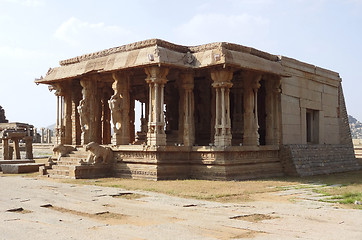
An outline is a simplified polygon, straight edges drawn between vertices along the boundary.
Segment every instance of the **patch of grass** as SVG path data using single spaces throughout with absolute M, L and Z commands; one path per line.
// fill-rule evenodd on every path
M 331 199 L 339 200 L 338 201 L 339 203 L 346 204 L 354 204 L 356 200 L 357 201 L 362 201 L 362 192 L 346 192 L 348 193 L 344 193 L 344 194 L 331 197 Z

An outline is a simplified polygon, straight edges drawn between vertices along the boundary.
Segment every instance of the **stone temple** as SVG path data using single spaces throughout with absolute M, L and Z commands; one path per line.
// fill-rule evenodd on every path
M 223 42 L 190 47 L 173 44 L 159 39 L 151 39 L 76 57 L 61 61 L 59 67 L 49 69 L 45 77 L 37 80 L 38 84 L 48 84 L 50 90 L 54 90 L 57 97 L 57 113 L 56 142 L 64 147 L 74 147 L 59 156 L 58 161 L 47 173 L 56 177 L 60 175 L 76 178 L 85 178 L 105 176 L 159 180 L 164 179 L 183 179 L 187 178 L 202 179 L 234 180 L 285 175 L 297 175 L 302 176 L 354 170 L 359 169 L 354 154 L 340 77 L 338 73 L 287 57 L 274 55 L 241 45 Z M 87 156 L 85 145 L 99 143 L 99 148 L 110 150 L 111 154 L 108 161 L 88 161 L 79 160 Z M 136 118 L 140 118 L 140 126 L 135 126 Z M 136 103 L 140 110 L 136 111 Z

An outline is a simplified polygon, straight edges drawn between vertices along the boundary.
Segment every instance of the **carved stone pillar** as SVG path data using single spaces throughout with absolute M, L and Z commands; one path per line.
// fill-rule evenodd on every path
M 51 138 L 51 130 L 49 129 L 47 129 L 47 143 L 52 143 Z
M 130 97 L 129 112 L 130 119 L 129 122 L 129 135 L 130 137 L 129 142 L 133 143 L 135 140 L 135 107 L 135 101 L 133 97 Z
M 258 90 L 260 86 L 261 75 L 251 72 L 247 72 L 243 74 L 244 86 L 244 126 L 243 145 L 252 146 L 259 146 L 259 135 L 258 130 L 259 128 L 258 121 L 257 98 Z
M 111 110 L 113 124 L 114 126 L 114 133 L 113 137 L 115 140 L 116 145 L 129 144 L 130 140 L 129 127 L 130 122 L 129 111 L 130 107 L 129 84 L 129 76 L 125 73 L 113 73 L 112 76 L 114 80 L 112 86 L 114 93 L 109 101 L 109 106 Z
M 230 89 L 232 86 L 231 80 L 233 75 L 233 71 L 226 69 L 222 69 L 218 70 L 213 70 L 211 73 L 211 77 L 213 81 L 212 85 L 215 89 L 216 98 L 215 115 L 215 133 L 214 142 L 215 146 L 230 146 L 232 137 L 231 131 L 230 108 L 230 102 L 229 97 Z
M 165 68 L 157 67 L 149 67 L 144 69 L 147 75 L 146 81 L 149 85 L 149 115 L 147 139 L 147 144 L 159 146 L 166 145 L 166 135 L 164 130 L 165 126 L 165 122 L 163 110 L 164 108 L 164 86 L 167 82 L 166 76 L 167 76 L 169 69 Z
M 280 78 L 274 77 L 275 78 L 271 78 L 265 80 L 266 88 L 266 100 L 265 98 L 266 104 L 266 144 L 269 145 L 278 145 L 279 143 L 279 106 L 280 84 Z
M 26 157 L 24 158 L 29 159 L 33 159 L 33 152 L 32 141 L 32 137 L 30 136 L 26 136 L 25 138 L 24 136 L 25 143 L 26 153 Z
M 71 82 L 66 82 L 62 88 L 63 88 L 64 102 L 64 138 L 62 143 L 65 144 L 72 144 L 72 97 L 71 86 Z
M 94 129 L 95 125 L 94 116 L 94 103 L 93 105 L 95 94 L 95 87 L 93 81 L 92 82 L 90 78 L 85 78 L 80 81 L 80 83 L 83 89 L 82 90 L 82 94 L 83 98 L 81 99 L 78 107 L 77 107 L 80 119 L 80 123 L 82 132 L 81 137 L 81 144 L 85 145 L 94 140 Z
M 13 141 L 13 146 L 15 153 L 15 159 L 21 159 L 20 151 L 19 140 L 18 138 L 14 138 L 12 139 Z
M 233 145 L 240 145 L 242 142 L 243 132 L 244 126 L 243 105 L 243 82 L 241 78 L 240 74 L 234 77 L 233 86 L 231 90 L 233 94 L 233 110 L 232 125 L 232 129 Z
M 60 84 L 55 84 L 51 86 L 56 90 L 55 94 L 57 97 L 57 117 L 56 126 L 55 130 L 56 144 L 62 144 L 64 140 L 64 87 Z M 44 144 L 44 129 L 40 129 L 41 137 L 40 142 Z
M 45 141 L 44 132 L 44 128 L 40 128 L 41 136 L 41 141 L 39 142 L 44 143 Z
M 181 76 L 183 92 L 183 97 L 181 98 L 183 101 L 182 108 L 182 123 L 183 125 L 181 129 L 183 130 L 183 142 L 185 146 L 192 146 L 195 142 L 195 134 L 194 111 L 194 96 L 193 92 L 194 84 L 194 77 L 192 73 L 182 73 Z
M 81 130 L 79 113 L 77 108 L 82 98 L 81 94 L 82 88 L 79 82 L 80 81 L 73 81 L 72 86 L 72 117 L 71 115 L 72 121 L 72 144 L 76 145 L 80 145 L 81 143 Z
M 104 90 L 101 102 L 102 106 L 102 143 L 105 144 L 110 144 L 111 142 L 111 127 L 110 123 L 111 119 L 111 111 L 109 107 L 108 98 L 109 100 L 112 94 L 107 90 Z
M 10 159 L 9 144 L 9 139 L 7 138 L 3 138 L 2 141 L 3 155 L 3 159 L 6 160 L 10 160 L 11 158 Z

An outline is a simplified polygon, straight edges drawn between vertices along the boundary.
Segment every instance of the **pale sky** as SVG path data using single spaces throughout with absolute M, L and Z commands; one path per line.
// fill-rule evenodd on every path
M 361 121 L 362 117 L 361 101 L 362 97 L 362 0 L 206 0 L 161 1 L 153 0 L 133 0 L 127 1 L 103 0 L 0 0 L 0 105 L 5 109 L 7 119 L 12 122 L 26 122 L 38 127 L 46 127 L 56 122 L 56 96 L 48 91 L 47 86 L 34 84 L 34 80 L 45 74 L 50 67 L 58 67 L 61 60 L 92 52 L 152 38 L 157 38 L 183 45 L 196 45 L 222 41 L 235 43 L 251 47 L 274 54 L 286 56 L 338 72 L 342 78 L 348 113 Z

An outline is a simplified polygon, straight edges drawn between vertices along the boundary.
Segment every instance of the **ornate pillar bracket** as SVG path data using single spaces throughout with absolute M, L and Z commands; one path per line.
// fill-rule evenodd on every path
M 215 107 L 216 105 L 215 128 L 215 133 L 214 142 L 215 146 L 230 146 L 232 137 L 231 132 L 230 107 L 230 101 L 229 97 L 230 89 L 232 86 L 231 80 L 233 76 L 233 71 L 229 69 L 220 69 L 216 70 L 211 70 L 211 78 L 213 81 L 212 85 L 215 89 L 216 93 L 216 102 Z
M 114 80 L 112 86 L 114 93 L 111 98 L 108 102 L 111 110 L 112 119 L 114 127 L 114 133 L 113 138 L 116 144 L 116 145 L 129 144 L 130 139 L 129 130 L 130 119 L 129 114 L 130 97 L 129 92 L 129 76 L 125 73 L 113 73 L 112 76 Z
M 244 127 L 243 144 L 249 146 L 259 146 L 259 135 L 258 130 L 259 128 L 258 121 L 257 98 L 258 90 L 260 87 L 260 82 L 262 75 L 255 73 L 249 72 L 243 73 L 244 85 Z
M 194 86 L 194 78 L 193 73 L 189 72 L 185 72 L 187 73 L 183 73 L 180 75 L 182 82 L 182 87 L 184 91 L 183 104 L 183 142 L 185 146 L 192 146 L 195 142 L 195 134 L 194 111 L 194 96 L 193 92 Z
M 167 78 L 166 77 L 170 69 L 166 68 L 153 66 L 145 68 L 145 71 L 147 75 L 146 81 L 149 85 L 149 108 L 147 140 L 147 145 L 151 145 L 160 146 L 166 145 L 166 135 L 164 130 L 165 126 L 164 113 L 164 87 L 167 82 Z

